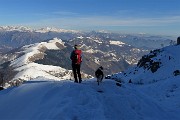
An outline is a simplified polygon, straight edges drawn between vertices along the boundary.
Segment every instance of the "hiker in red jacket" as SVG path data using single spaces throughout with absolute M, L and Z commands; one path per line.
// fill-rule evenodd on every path
M 72 68 L 74 76 L 75 81 L 73 82 L 80 83 L 81 83 L 82 80 L 80 70 L 82 59 L 82 55 L 81 57 L 82 52 L 79 48 L 81 47 L 77 45 L 74 45 L 74 49 L 71 54 L 70 58 L 72 61 Z M 77 78 L 78 75 L 78 79 Z M 79 79 L 79 81 L 77 80 Z

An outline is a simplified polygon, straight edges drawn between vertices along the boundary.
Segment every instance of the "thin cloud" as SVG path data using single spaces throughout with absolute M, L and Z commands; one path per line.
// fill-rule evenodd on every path
M 36 27 L 44 27 L 48 26 L 51 27 L 55 27 L 67 29 L 73 29 L 75 28 L 80 30 L 80 29 L 84 28 L 88 29 L 88 27 L 91 28 L 104 27 L 108 28 L 109 27 L 123 26 L 126 27 L 150 27 L 154 26 L 158 27 L 170 25 L 174 25 L 179 26 L 180 24 L 180 16 L 174 16 L 168 17 L 170 16 L 165 17 L 147 18 L 127 18 L 103 16 L 95 16 L 87 17 L 89 16 L 83 17 L 79 17 L 75 16 L 77 17 L 69 17 L 55 18 L 45 19 L 38 21 L 33 21 L 35 22 L 20 24 L 23 25 L 24 25 Z
M 142 33 L 158 34 L 171 35 L 175 36 L 179 35 L 180 20 L 180 16 L 174 16 L 168 17 L 170 16 L 165 17 L 147 18 L 132 18 L 134 17 L 128 18 L 121 18 L 105 16 L 95 16 L 87 17 L 89 16 L 79 17 L 75 16 L 77 17 L 67 17 L 57 18 L 45 19 L 28 23 L 18 24 L 18 26 L 22 26 L 21 25 L 30 27 L 35 28 L 49 27 L 53 27 L 65 29 L 71 29 L 83 31 L 100 30 L 104 30 L 120 32 L 135 33 L 144 32 Z
M 117 18 L 106 16 L 94 16 L 90 17 L 67 17 L 59 18 L 47 19 L 43 20 L 44 24 L 45 22 L 49 23 L 53 22 L 53 21 L 58 24 L 62 24 L 77 25 L 84 25 L 107 26 L 145 26 L 156 25 L 160 25 L 180 23 L 180 16 L 176 16 L 155 18 Z
M 57 12 L 52 12 L 52 14 L 57 15 L 61 15 L 65 16 L 74 15 L 72 16 L 76 15 L 79 15 L 79 13 L 77 13 L 66 11 L 55 11 Z

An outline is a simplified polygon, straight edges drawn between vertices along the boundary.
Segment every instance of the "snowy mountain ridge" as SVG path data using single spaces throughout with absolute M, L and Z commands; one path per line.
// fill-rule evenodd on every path
M 53 72 L 54 71 L 64 73 L 62 72 L 67 72 L 67 70 L 60 67 L 53 66 L 47 65 L 41 65 L 33 62 L 38 59 L 42 59 L 44 57 L 44 53 L 46 49 L 51 49 L 56 50 L 64 48 L 64 42 L 61 42 L 63 41 L 57 38 L 53 38 L 55 39 L 48 41 L 50 42 L 43 42 L 35 44 L 29 45 L 23 47 L 24 49 L 24 55 L 12 61 L 10 67 L 11 65 L 14 69 L 15 67 L 15 71 L 19 71 L 17 75 L 15 76 L 13 80 L 18 79 L 28 80 L 34 78 L 38 77 L 39 76 L 43 76 L 51 79 L 52 78 L 58 80 L 59 78 L 53 76 L 49 73 L 47 71 Z
M 41 28 L 34 31 L 37 32 L 43 33 L 50 32 L 66 32 L 79 33 L 81 31 L 74 30 L 70 30 L 60 29 L 52 27 L 47 27 L 45 28 Z
M 18 67 L 18 66 L 22 66 L 29 63 L 33 62 L 35 60 L 32 60 L 33 55 L 34 57 L 34 59 L 41 59 L 39 58 L 34 56 L 38 55 L 40 56 L 41 54 L 43 58 L 44 53 L 42 52 L 45 51 L 47 49 L 53 49 L 55 50 L 60 49 L 57 45 L 57 44 L 61 44 L 64 48 L 65 46 L 64 47 L 64 42 L 62 42 L 62 40 L 57 39 L 59 38 L 53 38 L 55 39 L 48 41 L 50 42 L 43 42 L 29 45 L 23 46 L 24 51 L 21 51 L 26 54 L 17 59 L 13 61 L 12 60 L 11 66 Z
M 29 27 L 21 26 L 0 26 L 0 31 L 12 31 L 27 32 L 37 32 L 41 33 L 54 32 L 60 33 L 61 32 L 67 32 L 78 33 L 81 31 L 73 30 L 69 30 L 61 29 L 53 27 L 49 27 L 36 29 L 33 29 Z
M 0 31 L 18 31 L 25 32 L 29 32 L 33 31 L 31 28 L 23 26 L 0 26 Z
M 168 46 L 161 49 L 157 49 L 150 52 L 149 54 L 145 55 L 141 58 L 136 66 L 122 73 L 116 74 L 112 77 L 115 77 L 115 79 L 123 80 L 125 82 L 129 82 L 131 79 L 131 82 L 139 84 L 144 84 L 153 83 L 158 81 L 165 80 L 169 78 L 174 78 L 175 76 L 175 74 L 180 74 L 180 56 L 178 52 L 179 50 L 180 52 L 180 46 L 178 45 L 174 45 L 172 46 Z

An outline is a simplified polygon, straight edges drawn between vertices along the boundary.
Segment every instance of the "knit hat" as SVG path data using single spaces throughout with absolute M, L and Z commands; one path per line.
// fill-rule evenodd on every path
M 79 49 L 81 47 L 79 45 L 75 44 L 74 47 L 75 49 Z

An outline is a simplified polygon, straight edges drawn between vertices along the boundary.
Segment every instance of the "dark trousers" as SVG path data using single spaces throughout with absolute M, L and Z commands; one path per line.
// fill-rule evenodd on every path
M 81 83 L 82 79 L 81 78 L 80 68 L 80 64 L 72 64 L 73 73 L 75 81 L 75 82 L 79 83 L 77 82 Z M 79 80 L 78 82 L 77 75 L 79 79 Z

